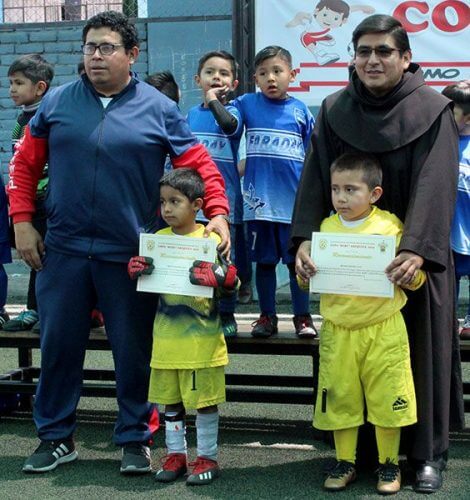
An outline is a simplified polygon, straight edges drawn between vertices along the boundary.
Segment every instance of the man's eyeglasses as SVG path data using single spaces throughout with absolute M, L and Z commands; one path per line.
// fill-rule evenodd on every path
M 115 52 L 117 47 L 123 46 L 123 44 L 114 44 L 108 43 L 96 44 L 88 43 L 83 45 L 82 46 L 82 51 L 84 55 L 94 55 L 97 49 L 98 49 L 101 55 L 105 56 L 109 56 Z
M 381 46 L 375 47 L 360 46 L 356 49 L 355 54 L 356 57 L 362 59 L 367 59 L 371 57 L 372 53 L 375 53 L 376 56 L 381 59 L 386 59 L 390 58 L 395 51 L 400 53 L 403 52 L 399 49 L 390 47 L 385 45 Z

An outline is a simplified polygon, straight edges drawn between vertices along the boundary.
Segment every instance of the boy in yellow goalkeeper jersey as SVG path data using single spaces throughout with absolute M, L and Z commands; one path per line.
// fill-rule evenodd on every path
M 187 452 L 184 417 L 187 409 L 196 409 L 197 457 L 190 474 L 185 481 L 189 485 L 210 484 L 220 474 L 217 460 L 218 414 L 218 404 L 225 402 L 225 383 L 224 366 L 228 364 L 227 349 L 223 333 L 217 298 L 196 297 L 170 294 L 165 293 L 160 295 L 154 327 L 149 394 L 149 401 L 165 405 L 165 436 L 167 452 L 163 465 L 157 472 L 155 477 L 158 482 L 172 482 L 187 472 Z M 203 238 L 205 226 L 194 221 L 196 214 L 203 205 L 204 183 L 195 169 L 179 168 L 167 172 L 160 181 L 161 216 L 169 226 L 156 234 Z M 236 293 L 239 281 L 234 266 L 221 261 L 215 262 L 194 261 L 187 278 L 194 284 L 216 288 L 223 294 Z M 154 268 L 151 257 L 137 256 L 130 260 L 128 270 L 130 277 L 134 279 L 143 274 L 150 274 Z M 212 232 L 209 236 L 220 242 L 219 236 Z
M 426 278 L 424 271 L 411 269 L 395 289 L 394 298 L 385 298 L 329 294 L 321 294 L 320 311 L 324 319 L 320 337 L 320 363 L 318 393 L 315 409 L 314 426 L 321 430 L 333 430 L 337 462 L 326 478 L 324 488 L 331 491 L 342 490 L 356 478 L 355 464 L 358 429 L 364 422 L 364 409 L 368 419 L 375 427 L 379 458 L 377 490 L 384 495 L 399 492 L 401 481 L 398 459 L 401 427 L 417 422 L 415 395 L 406 327 L 400 311 L 408 300 L 402 288 L 414 290 L 421 286 Z M 382 194 L 382 169 L 376 158 L 362 153 L 345 153 L 331 165 L 331 188 L 332 202 L 336 212 L 322 222 L 320 231 L 331 233 L 396 235 L 398 247 L 404 226 L 395 215 L 374 206 Z

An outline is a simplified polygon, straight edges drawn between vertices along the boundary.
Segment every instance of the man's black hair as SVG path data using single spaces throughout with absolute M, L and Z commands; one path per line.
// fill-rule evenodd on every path
M 204 65 L 207 60 L 213 57 L 218 57 L 226 60 L 230 63 L 232 71 L 233 78 L 235 81 L 238 77 L 239 69 L 239 65 L 233 55 L 223 50 L 218 51 L 211 51 L 205 54 L 199 59 L 197 71 L 197 75 L 200 76 L 202 69 Z
M 110 28 L 111 30 L 120 34 L 125 50 L 128 51 L 134 47 L 139 46 L 139 43 L 137 30 L 134 24 L 130 22 L 129 18 L 120 12 L 112 11 L 106 11 L 97 14 L 89 19 L 84 26 L 82 33 L 82 40 L 85 44 L 87 34 L 90 29 L 97 29 L 105 27 Z
M 286 49 L 282 47 L 278 46 L 271 45 L 264 48 L 259 51 L 256 55 L 254 61 L 254 68 L 255 70 L 266 60 L 270 58 L 279 57 L 288 63 L 289 68 L 292 69 L 292 57 L 290 52 Z
M 354 152 L 350 153 L 345 153 L 338 157 L 332 164 L 330 168 L 330 173 L 348 171 L 360 171 L 363 175 L 363 182 L 365 182 L 370 190 L 382 185 L 382 170 L 381 165 L 377 158 L 370 154 L 359 152 Z
M 166 71 L 157 72 L 148 76 L 144 81 L 150 85 L 151 85 L 178 104 L 180 96 L 179 95 L 179 88 L 173 75 L 169 70 L 164 70 Z
M 38 54 L 28 54 L 16 59 L 11 65 L 8 70 L 8 76 L 12 76 L 14 73 L 19 72 L 23 73 L 26 78 L 30 80 L 35 84 L 41 81 L 45 82 L 47 86 L 46 92 L 49 88 L 54 75 L 54 68 L 48 61 Z
M 406 51 L 411 50 L 408 36 L 406 31 L 400 22 L 392 16 L 380 14 L 375 14 L 364 19 L 355 29 L 352 36 L 352 40 L 354 49 L 356 51 L 359 39 L 363 36 L 369 34 L 382 34 L 391 35 L 393 39 L 397 49 L 399 49 L 401 54 Z
M 470 114 L 470 79 L 457 82 L 447 86 L 443 89 L 442 94 L 451 100 L 459 107 L 462 109 L 463 114 L 467 115 Z
M 205 193 L 204 183 L 199 173 L 195 169 L 189 168 L 178 168 L 169 171 L 163 175 L 159 182 L 160 188 L 163 186 L 168 186 L 179 191 L 192 202 L 199 198 L 203 198 Z

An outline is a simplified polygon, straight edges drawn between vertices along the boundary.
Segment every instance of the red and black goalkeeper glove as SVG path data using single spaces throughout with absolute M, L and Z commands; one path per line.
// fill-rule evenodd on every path
M 237 270 L 235 266 L 224 262 L 221 264 L 208 262 L 204 261 L 196 260 L 193 264 L 189 271 L 189 277 L 192 284 L 217 288 L 221 287 L 226 290 L 231 290 L 235 289 L 238 283 Z
M 132 280 L 136 279 L 142 275 L 149 275 L 153 272 L 154 268 L 153 262 L 153 258 L 149 257 L 141 256 L 133 256 L 129 261 L 127 269 L 129 275 Z

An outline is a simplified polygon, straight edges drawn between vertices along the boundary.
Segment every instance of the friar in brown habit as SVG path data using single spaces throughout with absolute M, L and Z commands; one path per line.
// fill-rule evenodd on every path
M 383 167 L 383 195 L 378 205 L 398 216 L 404 223 L 404 230 L 397 256 L 387 269 L 396 284 L 420 267 L 428 273 L 427 283 L 419 291 L 408 293 L 409 299 L 403 311 L 408 330 L 418 409 L 418 422 L 404 433 L 402 443 L 406 448 L 409 462 L 416 471 L 414 489 L 419 492 L 433 492 L 441 487 L 449 442 L 449 427 L 457 429 L 464 426 L 462 386 L 455 307 L 454 274 L 449 238 L 456 194 L 458 170 L 458 135 L 449 100 L 425 85 L 421 69 L 411 61 L 411 50 L 406 32 L 397 19 L 384 15 L 373 15 L 360 22 L 353 34 L 354 58 L 355 69 L 346 88 L 323 100 L 312 137 L 310 150 L 306 157 L 295 205 L 292 224 L 292 243 L 296 251 L 296 272 L 306 280 L 313 274 L 312 262 L 309 256 L 311 233 L 319 230 L 321 221 L 332 211 L 330 184 L 330 164 L 341 154 L 357 150 L 375 154 Z

